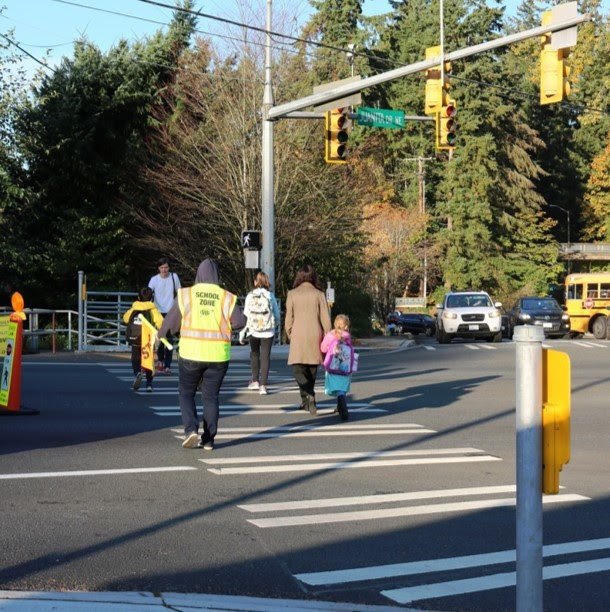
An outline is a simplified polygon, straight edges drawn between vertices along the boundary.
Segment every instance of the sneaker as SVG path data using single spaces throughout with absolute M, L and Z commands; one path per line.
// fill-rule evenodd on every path
M 132 389 L 135 391 L 139 389 L 141 384 L 142 378 L 142 372 L 138 372 L 135 376 L 134 381 L 132 385 Z
M 214 445 L 213 441 L 208 441 L 204 444 L 203 445 L 203 449 L 208 451 L 212 451 L 214 449 Z
M 182 447 L 187 449 L 194 448 L 196 447 L 199 439 L 199 437 L 198 433 L 194 432 L 193 432 L 187 435 L 186 436 L 182 444 Z
M 344 395 L 339 395 L 337 398 L 337 410 L 340 416 L 341 420 L 346 421 L 348 420 L 349 416 L 347 405 L 346 396 Z
M 146 391 L 149 393 L 151 393 L 153 389 L 152 390 L 152 386 L 151 384 L 147 384 Z
M 155 367 L 156 371 L 161 372 L 163 372 L 164 368 L 163 364 L 161 361 L 157 361 L 155 365 Z
M 167 375 L 171 375 L 172 373 L 170 368 L 169 367 L 165 367 L 163 370 L 164 374 Z
M 260 386 L 258 381 L 253 381 L 248 385 L 248 389 L 251 390 L 259 390 Z
M 266 386 L 262 385 L 259 388 L 259 393 L 260 395 L 264 395 L 268 394 L 268 392 Z

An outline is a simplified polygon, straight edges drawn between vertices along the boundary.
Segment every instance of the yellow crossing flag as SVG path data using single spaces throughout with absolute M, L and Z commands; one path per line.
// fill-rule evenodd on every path
M 142 316 L 141 318 L 142 322 L 141 337 L 141 367 L 154 372 L 154 346 L 156 335 L 156 329 Z

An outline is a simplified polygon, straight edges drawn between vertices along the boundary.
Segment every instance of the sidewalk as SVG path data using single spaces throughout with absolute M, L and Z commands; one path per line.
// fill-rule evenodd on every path
M 0 591 L 0 611 L 21 612 L 157 612 L 170 609 L 177 612 L 190 612 L 201 610 L 258 612 L 276 611 L 297 612 L 317 611 L 340 612 L 387 612 L 400 611 L 405 612 L 406 608 L 389 606 L 376 606 L 318 601 L 276 599 L 219 595 L 171 593 L 162 593 L 158 595 L 148 592 L 46 592 Z

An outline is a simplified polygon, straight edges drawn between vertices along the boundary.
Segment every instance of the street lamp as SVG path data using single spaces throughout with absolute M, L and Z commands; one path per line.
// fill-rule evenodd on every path
M 570 214 L 569 210 L 558 205 L 548 204 L 549 208 L 556 208 L 562 211 L 566 214 L 567 218 L 567 246 L 568 244 L 567 253 L 568 262 L 567 266 L 568 270 L 568 275 L 571 271 L 570 258 L 569 260 L 570 254 L 570 247 L 571 243 L 570 236 Z

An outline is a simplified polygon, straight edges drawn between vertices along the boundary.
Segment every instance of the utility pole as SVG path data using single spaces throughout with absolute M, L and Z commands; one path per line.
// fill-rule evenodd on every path
M 404 161 L 417 161 L 418 165 L 417 175 L 418 179 L 418 204 L 419 212 L 424 218 L 424 242 L 423 265 L 423 276 L 420 282 L 420 297 L 426 298 L 427 294 L 427 223 L 425 218 L 426 212 L 426 194 L 425 171 L 425 162 L 434 160 L 434 157 L 423 157 L 420 156 L 412 158 L 404 158 Z
M 261 192 L 261 227 L 262 231 L 261 268 L 269 277 L 271 289 L 275 290 L 274 237 L 274 122 L 268 118 L 274 103 L 272 86 L 271 61 L 272 0 L 267 0 L 266 35 L 265 64 L 265 80 L 262 113 L 263 117 L 262 136 L 262 169 Z

